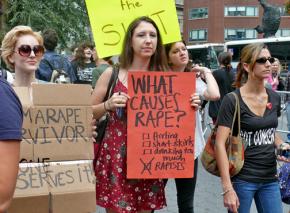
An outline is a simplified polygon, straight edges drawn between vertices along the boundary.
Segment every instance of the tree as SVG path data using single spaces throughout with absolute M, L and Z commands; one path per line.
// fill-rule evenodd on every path
M 287 0 L 285 4 L 285 12 L 289 14 L 290 16 L 290 0 Z
M 85 3 L 84 0 L 20 0 L 7 0 L 7 9 L 4 13 L 6 20 L 6 27 L 5 31 L 7 31 L 13 27 L 19 25 L 26 25 L 31 26 L 34 30 L 38 31 L 42 31 L 46 29 L 51 28 L 56 30 L 58 34 L 61 48 L 64 48 L 68 46 L 68 44 L 74 43 L 78 43 L 85 40 L 91 40 L 90 26 Z

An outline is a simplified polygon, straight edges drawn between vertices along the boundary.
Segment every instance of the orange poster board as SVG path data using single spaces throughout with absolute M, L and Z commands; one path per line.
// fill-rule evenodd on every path
M 175 72 L 135 72 L 129 72 L 128 79 L 128 93 L 130 97 L 127 108 L 128 112 L 127 132 L 128 136 L 127 151 L 127 178 L 143 178 L 147 179 L 154 178 L 188 178 L 193 177 L 194 159 L 195 117 L 195 112 L 190 103 L 190 97 L 195 91 L 195 73 Z

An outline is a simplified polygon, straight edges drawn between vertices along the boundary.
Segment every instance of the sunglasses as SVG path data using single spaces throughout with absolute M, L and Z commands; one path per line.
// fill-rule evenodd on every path
M 38 57 L 43 55 L 44 53 L 44 47 L 41 45 L 36 45 L 32 47 L 28 45 L 21 45 L 18 49 L 18 51 L 19 55 L 20 55 L 24 57 L 28 57 L 30 56 L 32 51 L 33 51 L 35 56 Z
M 266 58 L 267 57 L 260 57 L 262 58 L 258 58 L 256 61 L 256 63 L 263 64 L 265 64 L 268 60 L 271 64 L 275 62 L 275 58 L 274 57 L 270 57 Z

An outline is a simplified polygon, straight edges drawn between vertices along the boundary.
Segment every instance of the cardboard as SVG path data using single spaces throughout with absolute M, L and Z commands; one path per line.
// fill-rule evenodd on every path
M 20 165 L 16 187 L 16 189 L 12 203 L 8 211 L 10 213 L 62 213 L 66 212 L 75 213 L 93 213 L 96 211 L 95 188 L 95 178 L 91 159 L 83 161 L 70 161 L 43 163 L 24 163 Z
M 76 84 L 32 84 L 32 92 L 31 90 L 33 104 L 36 106 L 48 106 L 46 105 L 55 106 L 85 106 L 90 105 L 91 101 L 91 87 L 92 86 L 83 84 L 84 85 Z
M 187 72 L 129 72 L 128 81 L 128 95 L 131 97 L 127 105 L 128 111 L 128 124 L 127 163 L 128 167 L 127 172 L 127 178 L 143 178 L 147 179 L 154 178 L 192 178 L 194 165 L 194 150 L 195 128 L 195 111 L 190 104 L 190 97 L 195 91 L 195 73 Z
M 44 165 L 37 163 L 32 163 L 30 164 L 20 164 L 19 169 L 17 182 L 13 200 L 11 205 L 9 208 L 8 212 L 13 213 L 27 213 L 25 212 L 34 213 L 47 213 L 49 208 L 49 192 L 48 185 L 39 178 L 39 174 L 45 174 Z
M 91 120 L 92 122 L 92 110 L 90 98 L 91 88 L 89 85 L 70 85 L 48 84 L 33 84 L 31 89 L 23 87 L 14 87 L 15 92 L 17 93 L 23 106 L 24 116 L 23 129 L 22 127 L 23 141 L 21 144 L 20 158 L 22 162 L 64 161 L 65 160 L 81 160 L 94 158 L 93 149 Z

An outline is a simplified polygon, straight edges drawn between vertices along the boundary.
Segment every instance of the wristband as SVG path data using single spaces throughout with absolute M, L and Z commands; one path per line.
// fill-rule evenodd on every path
M 105 105 L 106 102 L 103 102 L 104 108 L 106 112 L 108 111 L 106 107 L 106 103 Z
M 228 193 L 228 192 L 232 190 L 233 189 L 228 189 L 224 191 L 221 193 L 221 196 L 223 196 Z
M 284 142 L 279 145 L 279 149 L 281 149 L 286 145 L 289 143 Z

